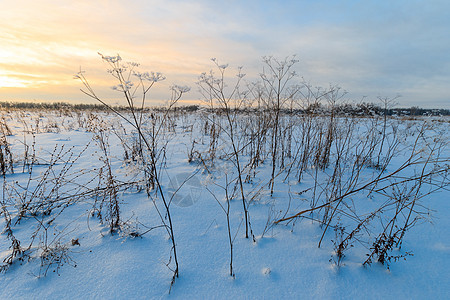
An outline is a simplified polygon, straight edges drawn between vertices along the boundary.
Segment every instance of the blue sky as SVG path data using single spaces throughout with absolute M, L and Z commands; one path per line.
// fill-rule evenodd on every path
M 162 1 L 44 1 L 2 0 L 0 16 L 0 100 L 88 101 L 79 91 L 80 85 L 71 78 L 81 65 L 94 85 L 105 97 L 114 101 L 117 96 L 107 88 L 115 82 L 109 82 L 97 52 L 112 55 L 119 53 L 125 60 L 138 61 L 145 70 L 163 72 L 168 79 L 152 95 L 153 99 L 167 99 L 167 87 L 174 82 L 193 87 L 187 98 L 194 99 L 201 97 L 196 92 L 195 83 L 199 74 L 212 68 L 210 57 L 216 57 L 222 62 L 229 62 L 231 67 L 243 66 L 248 80 L 256 79 L 262 67 L 261 57 L 268 54 L 281 58 L 295 53 L 300 61 L 297 65 L 297 72 L 313 85 L 322 86 L 337 84 L 349 92 L 348 101 L 359 102 L 364 96 L 366 100 L 376 102 L 378 97 L 393 97 L 400 93 L 399 106 L 443 107 L 450 108 L 448 88 L 450 77 L 450 1 L 444 1 Z

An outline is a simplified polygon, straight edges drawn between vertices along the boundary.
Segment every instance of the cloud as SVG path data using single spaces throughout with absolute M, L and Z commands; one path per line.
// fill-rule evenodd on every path
M 210 70 L 210 57 L 216 57 L 232 66 L 243 65 L 249 78 L 256 78 L 261 68 L 261 56 L 270 54 L 280 57 L 296 54 L 300 60 L 298 73 L 317 85 L 338 84 L 350 91 L 350 96 L 356 99 L 366 95 L 375 102 L 377 95 L 408 95 L 401 98 L 402 104 L 426 106 L 443 105 L 448 91 L 445 82 L 450 80 L 449 3 L 445 1 L 270 1 L 232 1 L 216 2 L 203 0 L 189 1 L 138 0 L 134 1 L 79 1 L 65 2 L 48 0 L 36 1 L 15 0 L 1 3 L 8 8 L 0 13 L 0 78 L 8 78 L 8 89 L 0 88 L 0 98 L 12 99 L 16 96 L 35 98 L 36 88 L 40 88 L 39 97 L 45 98 L 45 91 L 54 96 L 61 91 L 60 99 L 79 99 L 83 97 L 78 90 L 77 82 L 70 79 L 80 66 L 87 70 L 90 77 L 108 96 L 117 97 L 108 90 L 109 83 L 97 51 L 110 55 L 120 54 L 127 60 L 140 62 L 145 70 L 164 72 L 168 79 L 153 98 L 166 98 L 169 84 L 176 82 L 193 86 L 199 73 Z M 10 90 L 16 80 L 17 90 Z M 191 98 L 201 97 L 191 91 Z M 425 97 L 430 97 L 427 103 L 422 102 Z

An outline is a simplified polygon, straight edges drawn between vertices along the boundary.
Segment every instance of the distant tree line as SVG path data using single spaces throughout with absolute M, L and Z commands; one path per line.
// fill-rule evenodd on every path
M 20 102 L 0 101 L 0 108 L 5 109 L 26 109 L 35 110 L 39 109 L 50 110 L 73 109 L 74 110 L 105 110 L 104 106 L 101 104 L 71 104 L 63 102 L 51 102 L 47 103 L 41 102 L 42 103 L 32 102 Z
M 409 108 L 389 108 L 385 109 L 379 105 L 372 103 L 360 103 L 358 104 L 343 104 L 335 106 L 335 111 L 339 114 L 361 115 L 364 116 L 386 115 L 391 116 L 446 116 L 450 115 L 450 109 L 431 109 L 421 108 L 417 106 L 413 106 Z
M 367 103 L 363 102 L 358 104 L 337 104 L 332 108 L 326 105 L 316 103 L 307 107 L 299 108 L 283 108 L 282 112 L 288 114 L 311 114 L 328 114 L 332 109 L 335 114 L 342 116 L 348 115 L 357 116 L 379 116 L 383 115 L 394 116 L 450 116 L 450 109 L 431 109 L 421 108 L 417 106 L 413 106 L 408 108 L 384 108 L 379 105 L 372 103 Z M 82 111 L 86 110 L 103 111 L 110 109 L 101 104 L 72 104 L 64 102 L 48 102 L 50 103 L 0 101 L 0 109 L 45 110 L 63 110 Z M 209 110 L 209 108 L 204 108 L 199 105 L 188 105 L 184 106 L 172 107 L 173 110 L 189 112 L 193 112 L 199 110 L 200 108 Z M 125 111 L 130 109 L 124 106 L 110 106 L 117 111 Z M 240 111 L 249 112 L 257 109 L 251 106 L 244 108 L 239 108 Z M 162 110 L 165 108 L 159 107 L 145 108 L 143 110 Z

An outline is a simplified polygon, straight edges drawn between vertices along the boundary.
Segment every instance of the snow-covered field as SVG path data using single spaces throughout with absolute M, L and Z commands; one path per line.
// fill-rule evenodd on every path
M 262 113 L 237 113 L 232 132 L 224 115 L 201 110 L 194 112 L 156 112 L 143 115 L 144 136 L 154 137 L 156 169 L 161 188 L 146 189 L 152 171 L 149 167 L 148 153 L 133 128 L 111 112 L 32 111 L 1 111 L 3 177 L 0 218 L 0 261 L 4 271 L 0 276 L 0 299 L 140 299 L 167 298 L 200 299 L 204 298 L 397 299 L 448 299 L 450 292 L 450 195 L 448 186 L 450 120 L 436 117 L 415 119 L 389 118 L 384 128 L 383 118 L 340 117 L 333 120 L 326 116 L 282 115 L 274 161 L 272 120 Z M 179 267 L 179 276 L 171 283 L 175 266 L 170 227 L 161 192 L 168 201 Z M 249 238 L 245 238 L 246 224 L 242 195 L 248 210 Z M 234 276 L 230 276 L 230 240 L 233 248 L 232 264 Z M 238 166 L 243 180 L 241 192 Z

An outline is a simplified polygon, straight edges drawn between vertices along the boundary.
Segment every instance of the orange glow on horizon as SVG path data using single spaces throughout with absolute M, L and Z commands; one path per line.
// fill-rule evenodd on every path
M 400 102 L 422 106 L 424 98 L 448 107 L 447 76 L 448 70 L 443 62 L 448 54 L 447 40 L 438 37 L 445 35 L 439 25 L 426 15 L 411 22 L 398 24 L 397 18 L 390 19 L 390 23 L 380 17 L 389 12 L 384 6 L 373 5 L 377 12 L 366 15 L 371 4 L 361 3 L 355 11 L 346 9 L 346 5 L 333 6 L 319 14 L 314 1 L 289 1 L 277 5 L 275 1 L 240 2 L 235 5 L 222 5 L 205 1 L 104 1 L 5 0 L 0 16 L 0 100 L 31 100 L 48 101 L 66 99 L 75 102 L 92 101 L 80 91 L 82 83 L 72 78 L 81 68 L 95 91 L 109 99 L 119 99 L 119 95 L 109 88 L 117 83 L 106 71 L 108 67 L 99 57 L 98 52 L 108 56 L 120 55 L 124 62 L 139 62 L 141 72 L 161 72 L 167 79 L 151 92 L 151 99 L 167 99 L 170 95 L 169 87 L 174 84 L 191 86 L 191 91 L 185 96 L 190 99 L 202 99 L 195 85 L 200 74 L 215 68 L 210 59 L 215 56 L 221 63 L 230 65 L 225 76 L 234 81 L 237 67 L 242 66 L 248 82 L 258 80 L 263 67 L 262 56 L 272 56 L 280 59 L 296 54 L 299 59 L 297 73 L 315 86 L 325 86 L 336 84 L 349 91 L 354 102 L 364 97 L 376 102 L 380 95 L 403 95 Z M 416 35 L 417 28 L 428 28 L 438 38 L 430 39 L 431 35 Z M 336 18 L 337 10 L 344 16 L 357 11 L 365 18 Z M 436 5 L 429 4 L 438 14 L 445 11 Z M 421 12 L 420 4 L 414 4 L 412 11 Z M 300 5 L 302 10 L 293 9 Z
M 26 87 L 31 83 L 24 80 L 8 76 L 4 76 L 0 75 L 0 88 L 24 88 Z

